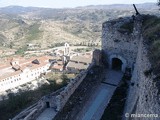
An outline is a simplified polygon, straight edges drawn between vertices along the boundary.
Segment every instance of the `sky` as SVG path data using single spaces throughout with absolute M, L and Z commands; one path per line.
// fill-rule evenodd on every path
M 156 4 L 157 0 L 0 0 L 0 7 L 2 7 L 14 5 L 22 6 L 26 7 L 31 6 L 35 7 L 39 7 L 56 8 L 72 8 L 80 6 L 94 5 L 98 5 L 115 4 L 131 4 L 135 3 L 134 4 L 150 2 L 155 2 Z

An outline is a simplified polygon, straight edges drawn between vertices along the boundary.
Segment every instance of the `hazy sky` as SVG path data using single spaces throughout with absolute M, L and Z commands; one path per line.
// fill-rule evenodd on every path
M 95 5 L 112 4 L 131 4 L 136 3 L 134 4 L 140 3 L 153 2 L 157 2 L 157 0 L 0 0 L 0 7 L 8 6 L 13 5 L 26 6 L 24 7 L 28 6 L 43 7 L 57 8 L 72 7 L 82 6 L 91 5 Z

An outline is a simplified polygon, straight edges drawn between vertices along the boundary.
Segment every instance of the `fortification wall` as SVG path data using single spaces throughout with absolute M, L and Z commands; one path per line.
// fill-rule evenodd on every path
M 118 20 L 108 21 L 104 23 L 103 22 L 102 31 L 102 48 L 104 51 L 106 55 L 106 58 L 109 64 L 109 66 L 111 66 L 111 62 L 112 56 L 118 57 L 124 59 L 125 62 L 126 60 L 125 67 L 132 68 L 132 67 L 134 64 L 135 63 L 137 54 L 139 37 L 141 31 L 138 29 L 141 27 L 141 23 L 139 20 L 139 15 L 134 21 L 132 17 L 120 18 Z M 132 27 L 133 24 L 133 28 L 129 33 L 125 31 L 122 26 L 127 23 L 128 27 Z M 132 28 L 127 28 L 130 29 Z M 123 69 L 122 71 L 124 71 Z
M 41 112 L 46 108 L 44 101 L 43 103 L 43 98 L 38 101 L 38 102 L 24 110 L 12 119 L 13 120 L 23 120 L 21 119 L 26 120 L 32 120 L 36 119 Z
M 83 71 L 79 74 L 75 77 L 77 78 L 71 80 L 69 84 L 65 87 L 58 90 L 59 91 L 54 92 L 49 95 L 42 97 L 38 102 L 24 110 L 12 119 L 13 120 L 21 120 L 19 119 L 28 120 L 35 120 L 40 114 L 47 106 L 46 107 L 46 102 L 49 102 L 50 107 L 54 108 L 56 113 L 57 112 L 60 111 L 64 106 L 70 97 L 78 87 L 83 80 L 86 76 L 88 72 L 92 67 L 94 64 L 94 62 L 92 62 L 88 68 L 86 69 L 88 70 Z
M 88 72 L 93 65 L 93 63 L 86 69 L 88 70 L 82 71 L 79 75 L 78 73 L 78 77 L 77 75 L 76 78 L 71 80 L 69 84 L 66 86 L 64 90 L 59 93 L 60 94 L 56 96 L 56 99 L 52 99 L 56 106 L 56 111 L 60 111 L 64 106 L 70 97 L 78 87 L 83 80 L 86 76 Z
M 138 118 L 138 117 L 131 118 L 130 114 L 159 114 L 160 112 L 160 101 L 158 93 L 158 89 L 156 86 L 156 82 L 153 81 L 154 75 L 152 75 L 146 76 L 144 73 L 149 70 L 150 70 L 151 66 L 151 65 L 147 57 L 147 50 L 145 47 L 143 40 L 143 38 L 141 38 L 141 40 L 139 44 L 138 52 L 135 66 L 131 81 L 126 104 L 124 113 L 124 117 L 123 120 L 145 120 L 158 120 L 160 119 L 155 116 L 156 117 L 142 117 Z M 128 112 L 130 117 L 125 117 L 126 112 L 127 114 Z
M 158 90 L 157 85 L 158 83 L 153 80 L 155 76 L 153 74 L 149 75 L 145 74 L 151 69 L 151 65 L 149 60 L 147 57 L 147 51 L 145 43 L 143 39 L 141 31 L 142 31 L 142 18 L 140 14 L 132 18 L 122 18 L 115 20 L 110 21 L 103 23 L 102 30 L 102 50 L 104 51 L 109 67 L 111 67 L 112 63 L 112 58 L 117 58 L 121 60 L 123 64 L 127 64 L 126 65 L 122 65 L 122 72 L 126 66 L 132 69 L 132 76 L 128 93 L 127 100 L 124 112 L 124 116 L 123 119 L 126 120 L 159 120 L 159 118 L 155 117 L 157 116 L 149 118 L 143 117 L 137 118 L 139 117 L 131 118 L 131 114 L 159 114 L 160 112 L 160 99 Z M 129 33 L 124 30 L 123 28 L 124 23 L 128 27 L 129 27 L 132 22 L 133 19 L 133 31 Z M 126 113 L 128 113 L 126 118 L 125 115 Z M 129 30 L 131 28 L 126 28 Z M 128 25 L 125 23 L 129 23 Z

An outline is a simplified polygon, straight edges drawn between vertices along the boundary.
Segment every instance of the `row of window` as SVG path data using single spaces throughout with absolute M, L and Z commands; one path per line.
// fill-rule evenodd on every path
M 2 86 L 12 84 L 13 82 L 17 82 L 17 81 L 21 80 L 21 78 L 17 78 L 15 79 L 10 81 L 6 81 L 0 84 Z
M 20 74 L 18 75 L 12 76 L 5 79 L 0 82 L 0 86 L 3 86 L 11 84 L 15 82 L 19 82 L 17 81 L 21 80 L 21 75 Z M 40 74 L 45 72 L 44 68 L 46 67 L 41 67 L 35 70 L 39 70 L 41 70 L 37 72 L 37 71 L 35 73 L 31 73 L 31 76 L 35 76 L 34 75 L 36 76 L 35 79 L 38 78 L 38 77 Z M 28 78 L 30 76 L 27 75 L 26 77 Z M 43 70 L 42 71 L 42 69 L 43 69 Z M 32 71 L 31 70 L 31 72 L 32 72 Z
M 36 75 L 38 76 L 42 73 L 46 71 L 44 69 L 43 71 L 39 71 L 31 74 L 31 76 L 35 76 L 33 75 L 37 76 Z M 30 76 L 27 75 L 26 77 L 28 78 Z
M 3 81 L 3 82 L 7 80 L 9 80 L 15 78 L 20 77 L 20 73 L 19 75 L 9 77 L 1 81 Z

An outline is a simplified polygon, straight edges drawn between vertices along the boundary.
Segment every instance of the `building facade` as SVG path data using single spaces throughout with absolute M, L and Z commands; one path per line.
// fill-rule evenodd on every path
M 50 57 L 42 56 L 44 57 L 39 57 L 35 59 L 36 58 L 31 58 L 26 60 L 22 59 L 14 59 L 9 62 L 11 63 L 5 63 L 9 65 L 1 65 L 0 68 L 1 73 L 0 74 L 0 92 L 7 91 L 5 90 L 11 89 L 26 83 L 39 78 L 42 74 L 44 74 L 49 71 L 49 70 L 51 63 L 49 61 Z

